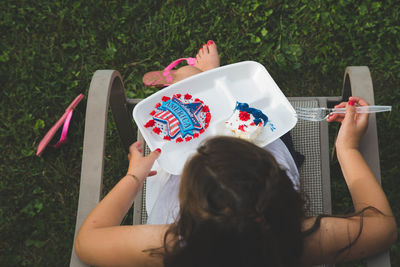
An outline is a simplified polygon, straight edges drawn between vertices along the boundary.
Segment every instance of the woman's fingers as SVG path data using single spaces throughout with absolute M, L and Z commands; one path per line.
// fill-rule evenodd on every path
M 157 174 L 157 171 L 155 170 L 153 170 L 149 172 L 148 177 L 153 176 Z
M 150 167 L 154 164 L 155 160 L 159 157 L 161 153 L 161 149 L 157 148 L 157 149 L 153 151 L 145 157 L 144 158 L 144 159 L 147 163 L 149 166 Z
M 354 104 L 355 103 L 351 100 L 350 99 L 346 107 L 346 113 L 343 121 L 346 122 L 350 123 L 354 122 L 354 117 L 355 119 L 356 112 Z
M 360 106 L 368 106 L 369 104 L 368 102 L 363 99 L 359 97 L 357 97 L 351 96 L 350 98 L 349 96 L 349 101 L 352 101 L 356 103 Z
M 334 106 L 334 108 L 345 108 L 347 104 L 347 102 L 342 102 L 339 104 Z
M 134 154 L 141 155 L 142 155 L 143 152 L 142 143 L 141 141 L 137 141 L 130 145 L 129 150 L 128 159 L 131 160 L 131 159 Z
M 128 173 L 132 173 L 143 179 L 148 176 L 152 176 L 156 174 L 157 172 L 156 171 L 152 171 L 151 169 L 156 159 L 160 156 L 161 152 L 161 149 L 157 149 L 152 152 L 148 155 L 144 157 L 142 153 L 140 152 L 142 149 L 142 143 L 140 142 L 134 142 L 130 147 L 130 152 L 128 156 L 129 160 L 129 162 Z
M 331 114 L 327 119 L 328 122 L 342 122 L 345 116 L 345 114 Z
M 359 128 L 362 129 L 363 133 L 365 131 L 368 125 L 369 114 L 367 113 L 357 113 L 356 117 L 356 121 Z M 350 96 L 349 101 L 354 101 L 352 102 L 357 103 L 358 106 L 368 106 L 369 104 L 368 102 L 363 99 L 359 97 L 351 97 Z
M 151 162 L 151 166 L 153 166 L 155 160 L 159 157 L 161 153 L 161 149 L 157 148 L 157 149 L 153 151 L 148 155 L 147 154 L 146 159 L 150 161 Z M 152 170 L 148 173 L 147 177 L 148 175 L 148 177 L 153 176 L 157 174 L 157 172 L 156 170 Z
M 134 143 L 134 151 L 136 151 L 140 153 L 142 152 L 142 142 L 140 141 L 138 141 Z
M 355 103 L 359 106 L 369 106 L 369 103 L 363 99 L 359 97 L 355 97 L 351 96 L 353 97 L 349 97 L 349 101 L 351 101 Z M 365 120 L 369 118 L 368 114 L 364 113 L 359 113 L 356 115 L 358 115 L 357 119 L 360 120 L 360 119 Z
M 142 147 L 142 143 L 141 141 L 138 141 L 134 142 L 134 143 L 130 145 L 129 149 L 129 153 L 134 153 L 136 151 L 140 152 L 139 150 L 143 149 L 140 147 Z
M 327 119 L 328 122 L 343 122 L 344 118 L 345 118 L 345 114 L 331 114 Z M 363 99 L 359 97 L 356 97 L 352 96 L 350 97 L 349 98 L 349 102 L 355 103 L 359 106 L 367 106 L 370 104 Z M 366 114 L 357 114 L 357 120 L 361 119 L 363 121 L 368 119 L 368 115 Z M 346 108 L 348 102 L 342 102 L 339 104 L 334 106 L 334 108 Z
M 344 118 L 344 114 L 331 114 L 327 119 L 328 122 L 342 122 Z
M 327 119 L 328 122 L 342 122 L 344 118 L 345 114 L 331 114 Z M 345 108 L 347 103 L 348 102 L 342 102 L 339 104 L 334 106 L 334 108 Z
M 161 153 L 161 149 L 159 148 L 157 148 L 148 155 L 145 157 L 149 158 L 154 161 L 159 157 Z

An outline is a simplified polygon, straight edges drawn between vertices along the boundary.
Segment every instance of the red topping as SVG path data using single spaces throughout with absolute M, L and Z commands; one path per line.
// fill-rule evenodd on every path
M 249 126 L 255 126 L 255 123 L 253 122 L 249 124 L 251 125 Z
M 246 121 L 250 119 L 250 114 L 244 111 L 240 111 L 239 115 L 239 119 L 243 121 Z
M 151 119 L 152 120 L 150 120 L 143 126 L 146 128 L 153 127 L 155 125 L 155 121 Z
M 203 112 L 209 112 L 209 107 L 206 105 L 204 105 L 202 109 Z
M 198 98 L 196 98 L 195 101 L 199 102 L 204 103 L 203 101 Z
M 204 131 L 206 130 L 202 129 L 198 132 L 201 134 L 205 132 Z
M 176 139 L 176 143 L 184 142 L 182 141 L 184 140 L 180 137 Z
M 156 114 L 156 111 L 153 110 L 150 114 L 152 116 Z
M 170 98 L 170 97 L 163 96 L 162 99 L 163 102 L 165 102 L 171 99 Z
M 155 108 L 157 108 L 161 106 L 161 103 L 157 103 L 155 106 Z
M 211 113 L 206 113 L 205 122 L 207 124 L 210 122 L 211 118 Z
M 164 138 L 162 139 L 170 141 L 172 139 L 168 136 L 164 136 Z
M 155 127 L 154 129 L 153 127 L 153 132 L 157 134 L 158 136 L 161 132 L 161 129 L 157 127 Z
M 181 94 L 174 94 L 175 99 L 176 98 L 180 98 L 181 96 Z
M 192 98 L 192 95 L 188 94 L 185 94 L 184 97 L 187 101 L 188 100 Z
M 206 130 L 209 126 L 209 125 L 208 122 L 204 127 Z
M 199 137 L 199 133 L 194 133 L 193 136 L 193 138 L 195 138 Z
M 185 136 L 185 141 L 189 141 L 193 138 L 189 136 L 188 136 L 186 138 Z
M 238 130 L 240 130 L 244 132 L 245 132 L 244 127 L 244 125 L 240 125 L 238 128 Z

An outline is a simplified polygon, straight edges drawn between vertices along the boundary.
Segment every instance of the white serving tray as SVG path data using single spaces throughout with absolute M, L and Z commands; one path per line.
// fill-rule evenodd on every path
M 159 91 L 138 103 L 133 110 L 133 117 L 147 144 L 152 151 L 159 147 L 163 151 L 157 161 L 163 169 L 172 174 L 180 174 L 186 161 L 196 150 L 199 144 L 205 139 L 213 136 L 229 134 L 225 129 L 224 123 L 232 114 L 237 101 L 248 103 L 251 107 L 259 109 L 267 116 L 276 129 L 272 132 L 267 124 L 263 131 L 257 139 L 255 143 L 260 146 L 264 146 L 279 138 L 293 128 L 297 122 L 296 112 L 263 65 L 253 61 L 245 61 L 216 68 L 185 79 Z M 205 104 L 209 106 L 212 117 L 208 129 L 197 138 L 187 142 L 177 143 L 173 141 L 166 141 L 153 133 L 151 128 L 143 127 L 152 117 L 149 113 L 153 110 L 156 104 L 160 102 L 163 96 L 172 97 L 176 93 L 184 94 L 189 93 L 195 98 L 203 100 Z

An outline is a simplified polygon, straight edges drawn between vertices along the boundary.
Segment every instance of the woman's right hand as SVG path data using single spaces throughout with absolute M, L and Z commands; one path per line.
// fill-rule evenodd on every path
M 158 172 L 150 170 L 152 167 L 155 161 L 161 154 L 161 149 L 158 148 L 146 156 L 144 157 L 142 154 L 142 142 L 138 141 L 129 146 L 129 151 L 128 157 L 129 161 L 129 165 L 128 169 L 127 174 L 131 174 L 136 176 L 142 183 L 146 177 L 155 175 Z
M 365 113 L 364 114 L 356 113 L 355 103 L 359 106 L 366 106 L 370 105 L 363 99 L 358 97 L 350 97 L 348 102 L 343 102 L 334 107 L 337 108 L 346 107 L 346 114 L 334 114 L 328 118 L 328 122 L 334 121 L 341 122 L 341 126 L 336 140 L 336 147 L 339 151 L 337 152 L 349 149 L 358 149 L 360 141 L 362 136 L 365 132 L 368 126 L 368 121 L 369 115 Z

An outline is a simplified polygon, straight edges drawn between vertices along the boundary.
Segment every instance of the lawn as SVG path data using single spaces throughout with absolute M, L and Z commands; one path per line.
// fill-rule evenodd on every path
M 145 72 L 161 69 L 177 58 L 194 56 L 202 44 L 211 38 L 218 44 L 222 65 L 253 59 L 264 65 L 284 93 L 289 96 L 340 95 L 345 66 L 369 65 L 374 85 L 376 104 L 393 106 L 393 112 L 377 115 L 383 186 L 398 221 L 400 213 L 399 175 L 400 121 L 399 109 L 400 95 L 399 81 L 400 75 L 400 6 L 398 1 L 303 0 L 283 1 L 227 0 L 211 1 L 162 1 L 148 0 L 126 1 L 52 1 L 0 0 L 0 80 L 2 85 L 0 101 L 0 143 L 2 154 L 0 162 L 0 261 L 2 266 L 68 266 L 72 246 L 79 187 L 86 101 L 81 101 L 72 119 L 68 144 L 58 149 L 48 148 L 41 157 L 34 156 L 38 142 L 63 113 L 68 104 L 80 93 L 87 94 L 92 74 L 98 69 L 115 69 L 121 72 L 129 97 L 146 97 L 157 90 L 143 86 L 141 79 Z M 127 165 L 126 155 L 119 142 L 115 127 L 111 121 L 108 127 L 105 170 L 104 174 L 107 190 L 125 173 Z M 336 213 L 350 212 L 352 208 L 350 197 L 340 175 L 333 174 L 332 181 L 334 208 Z M 400 246 L 398 242 L 391 248 L 392 266 L 400 266 Z M 337 266 L 360 266 L 361 261 Z M 332 166 L 338 165 L 333 159 Z

